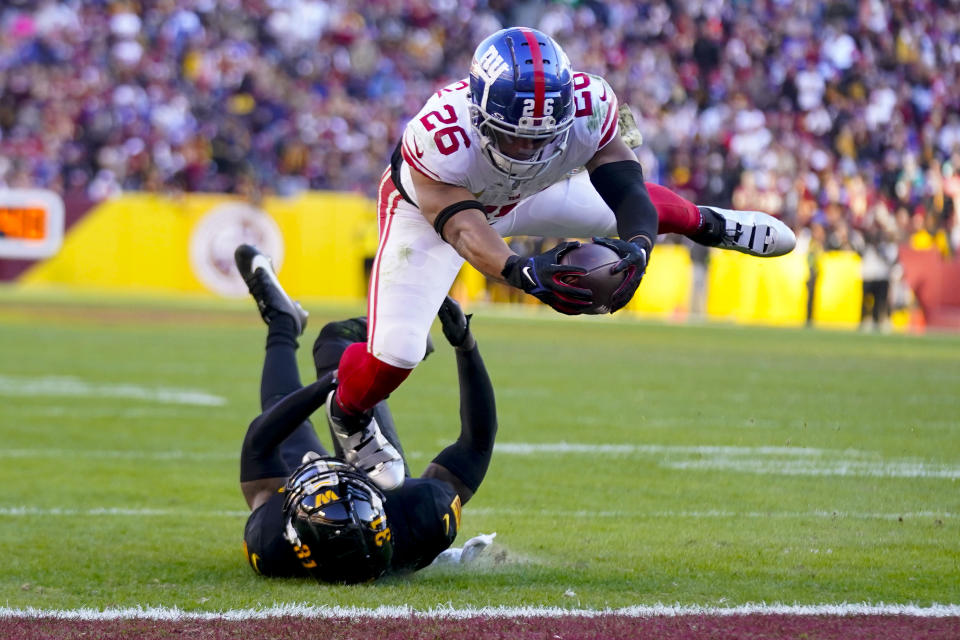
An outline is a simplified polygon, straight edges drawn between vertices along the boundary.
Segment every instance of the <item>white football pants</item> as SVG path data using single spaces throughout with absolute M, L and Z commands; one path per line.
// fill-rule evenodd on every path
M 423 359 L 430 326 L 465 260 L 448 244 L 442 240 L 416 207 L 405 201 L 394 186 L 388 169 L 381 181 L 378 202 L 380 240 L 369 283 L 368 306 L 369 327 L 367 349 L 376 358 L 396 367 L 412 369 Z M 617 237 L 616 220 L 613 213 L 593 187 L 585 170 L 519 202 L 514 208 L 504 207 L 488 216 L 491 226 L 502 236 L 535 236 L 585 238 L 593 236 Z

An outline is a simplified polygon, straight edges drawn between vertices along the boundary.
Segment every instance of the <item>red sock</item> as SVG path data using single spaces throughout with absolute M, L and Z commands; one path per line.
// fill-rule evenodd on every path
M 691 235 L 699 231 L 701 223 L 701 215 L 696 205 L 664 187 L 659 185 L 647 182 L 646 186 L 652 201 L 658 212 L 659 222 L 658 232 L 661 234 L 666 233 L 676 233 L 686 235 Z
M 367 352 L 365 343 L 352 343 L 344 352 L 340 360 L 337 374 L 339 382 L 336 398 L 341 408 L 350 413 L 358 414 L 370 409 L 396 389 L 408 377 L 412 370 L 395 367 L 381 361 Z

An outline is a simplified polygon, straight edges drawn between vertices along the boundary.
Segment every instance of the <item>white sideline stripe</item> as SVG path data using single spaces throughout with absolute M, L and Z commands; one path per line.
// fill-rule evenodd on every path
M 168 621 L 185 620 L 245 620 L 292 616 L 306 618 L 365 618 L 376 619 L 412 617 L 438 619 L 544 617 L 548 618 L 617 616 L 634 618 L 649 617 L 767 615 L 796 616 L 879 616 L 898 615 L 925 618 L 960 617 L 960 605 L 935 603 L 926 607 L 911 604 L 855 603 L 808 605 L 788 605 L 776 603 L 748 603 L 743 605 L 722 608 L 691 605 L 641 605 L 611 609 L 569 609 L 554 607 L 498 607 L 462 608 L 443 607 L 419 610 L 406 606 L 368 608 L 298 604 L 278 604 L 271 607 L 208 612 L 162 607 L 110 609 L 99 610 L 90 608 L 67 610 L 28 608 L 23 609 L 0 607 L 0 618 L 51 618 L 96 621 L 124 619 L 143 619 Z
M 950 512 L 925 511 L 894 513 L 853 512 L 818 510 L 803 512 L 764 512 L 756 511 L 744 512 L 717 510 L 637 511 L 539 510 L 526 510 L 522 509 L 471 507 L 467 512 L 472 516 L 513 516 L 564 518 L 702 518 L 806 519 L 812 518 L 877 520 L 926 519 L 933 518 L 954 519 L 958 515 Z M 53 516 L 120 516 L 143 517 L 248 517 L 249 511 L 242 510 L 200 510 L 102 507 L 85 509 L 45 508 L 18 505 L 14 506 L 0 506 L 0 517 Z
M 158 451 L 123 450 L 84 450 L 54 449 L 0 449 L 0 458 L 87 458 L 100 459 L 104 458 L 121 459 L 178 460 L 194 460 L 198 461 L 215 460 L 235 460 L 239 457 L 237 452 L 193 452 L 176 450 Z
M 885 460 L 877 453 L 852 449 L 836 450 L 802 447 L 762 446 L 755 447 L 733 446 L 702 446 L 554 443 L 508 443 L 496 444 L 495 455 L 514 455 L 518 456 L 584 454 L 619 455 L 643 455 L 656 457 L 655 463 L 664 468 L 680 470 L 702 470 L 744 472 L 765 475 L 951 479 L 960 479 L 960 466 L 930 463 L 911 459 Z M 51 458 L 58 457 L 169 460 L 233 460 L 237 454 L 233 452 L 212 452 L 112 450 L 22 449 L 0 450 L 0 458 Z M 412 460 L 427 457 L 423 452 L 409 451 L 406 456 Z
M 495 454 L 526 456 L 544 454 L 576 454 L 593 453 L 597 454 L 700 455 L 741 455 L 745 456 L 764 455 L 790 455 L 808 457 L 818 457 L 830 454 L 841 454 L 853 457 L 877 456 L 854 450 L 830 450 L 796 447 L 753 447 L 707 446 L 643 445 L 617 444 L 599 445 L 560 442 L 542 444 L 498 442 L 495 446 Z M 121 457 L 173 458 L 191 456 L 202 458 L 236 456 L 235 452 L 230 453 L 167 451 L 36 449 L 0 449 L 0 457 L 31 457 L 35 455 L 52 455 L 75 456 L 79 455 Z M 423 452 L 406 452 L 411 456 L 425 456 Z M 445 446 L 449 442 L 443 441 L 437 446 Z
M 197 420 L 196 405 L 150 403 L 133 406 L 121 406 L 111 403 L 101 403 L 105 406 L 91 406 L 87 403 L 76 403 L 63 398 L 58 402 L 52 399 L 43 405 L 25 403 L 5 408 L 10 415 L 41 418 L 65 418 L 73 420 L 79 418 L 137 419 L 142 418 L 173 419 L 179 418 Z
M 211 511 L 168 509 L 129 508 L 112 507 L 108 508 L 73 509 L 57 508 L 41 508 L 25 506 L 12 506 L 8 507 L 0 507 L 0 516 L 7 516 L 11 517 L 24 516 L 122 516 L 145 517 L 158 516 L 223 517 L 249 517 L 250 511 L 234 510 L 215 510 Z
M 740 446 L 702 446 L 610 444 L 593 444 L 560 442 L 556 443 L 497 443 L 495 445 L 495 452 L 519 455 L 531 455 L 547 453 L 570 454 L 579 454 L 586 453 L 627 455 L 632 454 L 694 454 L 763 455 L 821 456 L 831 451 L 817 448 L 769 446 L 748 447 Z M 857 450 L 847 450 L 842 453 L 854 456 L 864 455 Z
M 760 446 L 756 447 L 722 446 L 633 445 L 629 444 L 582 444 L 561 442 L 557 443 L 499 443 L 495 445 L 495 455 L 593 454 L 608 455 L 649 455 L 658 457 L 656 463 L 662 467 L 681 470 L 706 470 L 744 472 L 766 475 L 786 475 L 955 479 L 960 478 L 960 466 L 929 463 L 916 460 L 885 460 L 877 453 L 852 449 L 840 450 L 800 447 Z
M 129 384 L 114 384 L 92 383 L 74 377 L 56 376 L 33 378 L 19 378 L 0 375 L 0 395 L 11 396 L 33 396 L 121 398 L 163 403 L 208 406 L 224 406 L 227 402 L 226 398 L 197 390 L 159 387 L 150 388 Z
M 767 461 L 729 460 L 719 458 L 711 460 L 706 460 L 679 462 L 664 462 L 661 466 L 681 470 L 714 470 L 746 472 L 764 475 L 844 476 L 895 478 L 942 478 L 953 479 L 960 478 L 960 468 L 904 462 L 881 462 L 873 463 L 854 461 L 825 462 L 818 465 L 793 461 Z
M 896 513 L 853 512 L 818 510 L 804 512 L 792 511 L 752 511 L 744 512 L 717 510 L 624 511 L 620 510 L 597 511 L 579 510 L 529 510 L 509 508 L 497 508 L 471 507 L 468 511 L 470 515 L 481 516 L 545 517 L 602 518 L 718 518 L 791 519 L 825 518 L 832 519 L 894 520 L 937 518 L 950 519 L 958 516 L 950 512 L 924 511 Z

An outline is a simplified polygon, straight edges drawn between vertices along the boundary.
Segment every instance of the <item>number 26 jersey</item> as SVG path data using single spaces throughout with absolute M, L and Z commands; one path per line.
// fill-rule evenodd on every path
M 420 112 L 406 125 L 401 143 L 402 163 L 400 175 L 403 188 L 416 202 L 416 191 L 409 172 L 415 170 L 436 181 L 466 188 L 489 210 L 517 202 L 536 193 L 565 178 L 569 173 L 582 167 L 618 133 L 617 99 L 607 82 L 598 76 L 584 73 L 574 73 L 574 120 L 563 153 L 552 160 L 540 174 L 529 180 L 513 180 L 495 169 L 482 146 L 480 136 L 471 122 L 469 82 L 465 79 L 451 84 L 432 94 Z M 545 146 L 543 154 L 550 154 L 559 142 L 555 141 Z

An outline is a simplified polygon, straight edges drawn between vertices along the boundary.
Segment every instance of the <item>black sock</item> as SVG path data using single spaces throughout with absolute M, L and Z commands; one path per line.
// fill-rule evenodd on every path
M 700 229 L 697 233 L 689 236 L 693 241 L 706 246 L 717 246 L 721 241 L 725 233 L 725 220 L 711 209 L 707 207 L 698 207 L 702 217 Z
M 268 326 L 268 333 L 266 343 L 266 351 L 261 379 L 260 395 L 261 399 L 261 410 L 265 410 L 279 399 L 302 386 L 296 358 L 298 343 L 296 339 L 296 325 L 293 318 L 285 314 L 275 314 Z
M 348 435 L 351 435 L 358 432 L 369 424 L 372 418 L 372 411 L 357 414 L 351 413 L 342 407 L 335 394 L 331 399 L 330 412 L 331 416 Z

